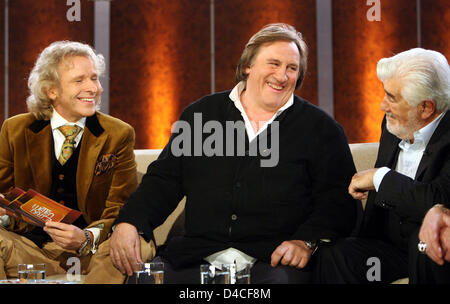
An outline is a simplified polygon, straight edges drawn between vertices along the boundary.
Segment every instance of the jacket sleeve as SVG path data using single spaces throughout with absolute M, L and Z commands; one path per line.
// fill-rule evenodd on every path
M 171 144 L 178 133 L 172 133 L 168 143 L 160 154 L 157 160 L 154 161 L 148 166 L 147 171 L 137 189 L 129 198 L 121 210 L 114 224 L 115 225 L 122 222 L 126 222 L 134 225 L 147 241 L 153 238 L 153 230 L 163 223 L 170 214 L 178 205 L 183 196 L 181 177 L 181 171 L 182 161 L 180 156 L 176 156 L 172 153 Z
M 434 205 L 440 203 L 449 206 L 450 202 L 450 152 L 448 148 L 447 151 L 440 154 L 445 156 L 440 166 L 434 166 L 439 168 L 439 172 L 434 179 L 427 182 L 418 181 L 410 178 L 393 170 L 386 174 L 382 181 L 375 200 L 375 204 L 387 208 L 394 209 L 400 217 L 404 217 L 416 222 L 420 223 L 428 210 Z
M 348 236 L 355 227 L 356 221 L 356 213 L 358 201 L 354 200 L 348 193 L 348 186 L 353 175 L 356 171 L 344 131 L 340 125 L 330 119 L 318 120 L 313 128 L 314 134 L 308 144 L 311 148 L 310 157 L 309 173 L 311 181 L 312 207 L 312 211 L 304 223 L 300 225 L 296 233 L 294 234 L 293 239 L 306 240 L 312 240 L 327 239 L 332 240 L 341 237 Z

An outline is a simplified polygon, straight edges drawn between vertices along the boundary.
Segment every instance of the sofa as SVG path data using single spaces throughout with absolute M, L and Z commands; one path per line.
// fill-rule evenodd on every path
M 161 226 L 157 227 L 154 231 L 154 235 L 157 246 L 163 245 L 171 234 L 177 235 L 182 231 L 184 224 L 184 211 L 185 199 L 183 199 L 172 213 Z M 349 145 L 355 165 L 356 169 L 358 172 L 366 169 L 373 168 L 376 159 L 379 143 L 357 143 Z M 158 157 L 161 151 L 160 149 L 138 149 L 134 151 L 135 153 L 135 159 L 137 164 L 138 180 L 140 182 L 147 169 L 148 165 Z M 393 282 L 395 284 L 408 284 L 408 278 L 404 278 Z M 362 202 L 364 209 L 365 205 L 365 199 Z M 85 275 L 83 278 L 79 283 L 83 283 Z
M 155 229 L 154 234 L 157 247 L 164 244 L 170 234 L 177 234 L 183 229 L 184 221 L 184 209 L 185 199 L 183 199 L 178 206 L 162 225 Z M 358 143 L 356 144 L 349 144 L 350 148 L 356 168 L 358 172 L 366 169 L 373 168 L 376 159 L 379 143 Z M 138 181 L 140 182 L 147 169 L 148 165 L 157 158 L 161 150 L 157 149 L 143 149 L 141 150 L 135 150 L 135 154 L 138 174 Z M 365 199 L 362 203 L 365 205 Z

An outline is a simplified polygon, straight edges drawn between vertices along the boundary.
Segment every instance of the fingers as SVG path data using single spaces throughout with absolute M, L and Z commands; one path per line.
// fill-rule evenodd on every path
M 443 254 L 443 259 L 448 262 L 450 262 L 450 227 L 448 226 L 441 230 L 440 239 L 441 246 L 445 254 Z
M 86 239 L 84 232 L 79 228 L 73 225 L 61 223 L 54 222 L 48 221 L 43 228 L 44 231 L 49 234 L 49 235 L 56 244 L 65 249 L 72 250 L 77 250 Z
M 137 263 L 141 262 L 140 249 L 140 239 L 136 229 L 133 225 L 126 223 L 121 223 L 117 225 L 111 237 L 110 246 L 110 253 L 111 259 L 116 268 L 117 268 L 124 274 L 131 276 L 137 268 Z
M 271 257 L 271 266 L 273 267 L 277 266 L 280 261 L 283 257 L 288 248 L 286 247 L 288 246 L 282 245 L 285 243 L 282 243 L 282 244 L 278 246 L 272 254 Z
M 6 210 L 4 208 L 0 208 L 0 216 L 2 216 L 6 215 Z
M 304 268 L 307 264 L 311 256 L 311 250 L 305 245 L 303 241 L 297 240 L 293 240 L 291 241 L 286 241 L 276 248 L 271 257 L 271 266 L 274 267 L 279 264 L 299 268 Z

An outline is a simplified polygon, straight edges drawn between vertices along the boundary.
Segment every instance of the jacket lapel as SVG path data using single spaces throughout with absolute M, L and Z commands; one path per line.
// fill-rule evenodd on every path
M 83 134 L 83 138 L 81 144 L 80 153 L 78 162 L 76 182 L 77 186 L 77 196 L 80 210 L 84 210 L 86 198 L 94 175 L 94 171 L 97 160 L 108 137 L 99 123 L 97 114 L 87 118 L 86 122 L 86 126 Z
M 51 168 L 52 157 L 54 153 L 52 142 L 53 144 L 50 122 L 49 120 L 36 120 L 25 130 L 26 152 L 36 189 L 35 190 L 45 194 L 50 193 L 52 181 L 52 166 Z
M 433 158 L 433 154 L 437 151 L 440 151 L 442 144 L 448 144 L 448 140 L 441 140 L 445 136 L 449 136 L 450 124 L 450 116 L 449 111 L 447 111 L 434 132 L 424 152 L 415 177 L 415 180 L 419 180 L 419 179 L 423 174 L 429 166 L 430 162 Z
M 399 139 L 388 131 L 386 127 L 386 118 L 384 118 L 382 124 L 383 133 L 380 140 L 380 145 L 377 160 L 375 166 L 377 168 L 381 167 L 386 166 L 392 169 L 395 169 L 397 157 L 399 153 L 400 148 L 399 147 L 400 139 Z

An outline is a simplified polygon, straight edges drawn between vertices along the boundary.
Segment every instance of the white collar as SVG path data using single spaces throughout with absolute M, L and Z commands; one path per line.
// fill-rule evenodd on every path
M 399 143 L 400 148 L 404 148 L 406 149 L 410 147 L 414 146 L 425 148 L 427 145 L 438 125 L 444 115 L 445 111 L 438 116 L 431 122 L 422 128 L 417 131 L 416 130 L 413 134 L 414 138 L 414 143 L 412 144 L 407 141 L 403 140 Z
M 86 121 L 86 117 L 81 118 L 80 120 L 74 123 L 73 122 L 69 122 L 64 118 L 54 109 L 53 108 L 53 113 L 51 119 L 50 118 L 50 122 L 52 129 L 53 130 L 54 130 L 64 125 L 76 125 L 83 129 L 84 129 Z
M 244 81 L 240 81 L 232 90 L 229 95 L 229 98 L 233 101 L 235 105 L 241 112 L 245 112 L 243 107 L 242 104 L 240 97 L 245 88 L 246 83 Z M 275 117 L 279 116 L 284 110 L 288 108 L 293 104 L 294 94 L 291 94 L 290 98 L 288 100 L 283 106 L 278 109 L 275 115 Z

